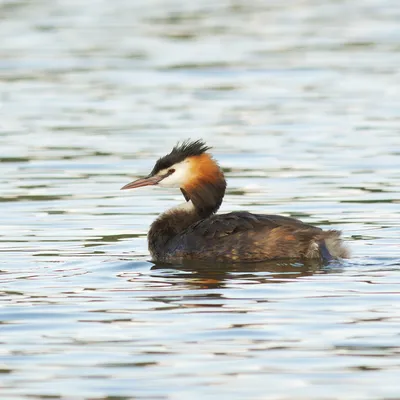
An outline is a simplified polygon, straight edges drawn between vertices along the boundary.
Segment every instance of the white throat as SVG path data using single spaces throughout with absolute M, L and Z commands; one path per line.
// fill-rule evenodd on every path
M 167 210 L 165 213 L 172 213 L 178 211 L 184 212 L 191 213 L 196 210 L 195 209 L 195 208 L 192 202 L 192 201 L 189 200 L 189 201 L 182 203 Z

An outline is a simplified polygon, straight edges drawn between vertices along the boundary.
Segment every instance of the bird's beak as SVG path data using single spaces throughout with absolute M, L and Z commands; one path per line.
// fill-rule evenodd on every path
M 138 179 L 122 187 L 121 190 L 130 189 L 146 186 L 152 185 L 156 185 L 165 177 L 161 176 L 153 175 L 155 176 L 150 176 L 143 178 Z

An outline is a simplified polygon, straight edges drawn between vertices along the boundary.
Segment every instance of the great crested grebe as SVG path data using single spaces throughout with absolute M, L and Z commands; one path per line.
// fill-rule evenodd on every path
M 223 172 L 217 163 L 207 151 L 211 149 L 201 140 L 184 142 L 175 146 L 170 153 L 157 161 L 152 171 L 147 177 L 135 180 L 121 188 L 130 189 L 151 185 L 180 188 L 186 202 L 163 213 L 152 224 L 148 234 L 148 245 L 153 261 L 170 263 L 188 260 L 202 260 L 233 263 L 234 262 L 256 262 L 274 259 L 316 259 L 327 261 L 336 258 L 346 258 L 349 254 L 340 237 L 340 232 L 335 230 L 326 231 L 293 218 L 277 215 L 255 214 L 243 211 L 215 215 L 221 204 L 225 193 L 226 183 Z

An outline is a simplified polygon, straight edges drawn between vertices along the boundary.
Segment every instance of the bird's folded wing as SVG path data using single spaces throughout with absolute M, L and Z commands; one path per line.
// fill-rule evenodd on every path
M 226 214 L 220 214 L 212 216 L 193 225 L 187 230 L 186 234 L 193 234 L 204 239 L 217 239 L 240 232 L 250 231 L 254 232 L 266 229 L 270 229 L 271 230 L 280 227 L 290 227 L 292 230 L 312 228 L 314 230 L 320 230 L 319 229 L 303 223 L 297 219 L 276 215 L 254 214 L 246 212 L 233 212 Z

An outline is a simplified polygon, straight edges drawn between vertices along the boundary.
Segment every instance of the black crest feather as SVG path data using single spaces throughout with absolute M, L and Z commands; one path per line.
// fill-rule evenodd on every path
M 203 140 L 199 140 L 193 141 L 188 140 L 177 144 L 168 155 L 160 158 L 156 163 L 150 175 L 155 175 L 161 170 L 166 169 L 177 163 L 181 162 L 188 157 L 201 155 L 211 148 L 207 146 Z

